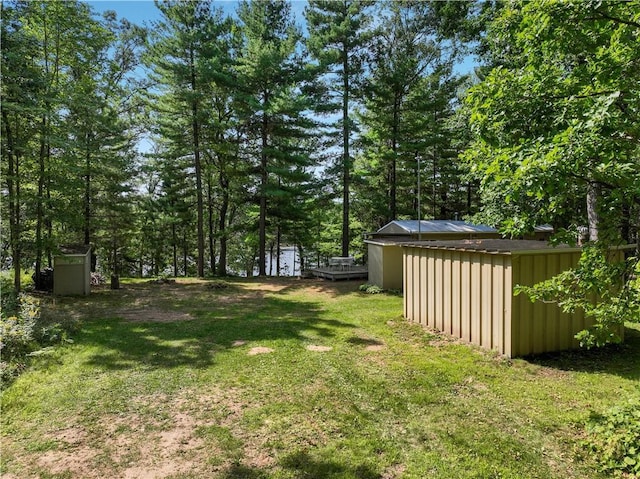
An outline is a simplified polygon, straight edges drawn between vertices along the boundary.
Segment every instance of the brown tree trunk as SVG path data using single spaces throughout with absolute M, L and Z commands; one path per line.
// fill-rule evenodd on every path
M 9 213 L 10 242 L 14 276 L 14 288 L 16 292 L 20 292 L 21 288 L 21 266 L 20 229 L 20 188 L 19 165 L 19 157 L 15 149 L 15 144 L 13 134 L 6 110 L 2 112 L 3 123 L 7 142 L 7 155 L 8 161 L 7 184 L 8 191 Z
M 260 191 L 259 231 L 259 276 L 266 276 L 266 228 L 267 206 L 268 167 L 268 159 L 266 151 L 268 144 L 268 135 L 269 119 L 265 112 L 262 116 L 261 137 L 261 146 L 260 169 L 261 176 Z M 264 108 L 269 104 L 269 93 L 264 93 Z
M 200 155 L 200 129 L 198 105 L 197 98 L 192 103 L 192 120 L 194 159 L 194 163 L 196 179 L 197 217 L 197 248 L 198 252 L 197 265 L 197 275 L 204 278 L 204 229 L 202 179 L 202 167 Z M 195 96 L 197 86 L 196 82 L 195 61 L 193 49 L 190 51 L 191 85 L 192 92 Z
M 349 227 L 350 205 L 350 197 L 351 167 L 349 143 L 350 139 L 349 110 L 349 73 L 350 75 L 347 48 L 346 43 L 343 47 L 343 56 L 342 61 L 343 65 L 343 96 L 342 109 L 343 131 L 343 204 L 342 227 L 342 244 L 341 253 L 343 257 L 349 256 L 349 242 L 350 232 Z

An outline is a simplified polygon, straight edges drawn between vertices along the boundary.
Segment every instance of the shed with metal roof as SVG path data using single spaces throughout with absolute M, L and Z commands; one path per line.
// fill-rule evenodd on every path
M 395 289 L 399 290 L 403 287 L 402 278 L 403 269 L 402 252 L 402 244 L 408 241 L 433 240 L 446 240 L 480 238 L 501 238 L 499 232 L 494 228 L 484 225 L 478 225 L 456 220 L 395 220 L 384 226 L 374 233 L 367 234 L 365 240 L 368 250 L 368 282 L 384 289 Z
M 514 296 L 514 286 L 519 285 L 530 286 L 550 278 L 576 265 L 581 255 L 581 249 L 566 246 L 552 247 L 545 242 L 530 240 L 509 240 L 482 239 L 474 240 L 403 243 L 404 283 L 404 315 L 409 320 L 451 335 L 485 348 L 495 350 L 509 357 L 520 356 L 577 348 L 576 333 L 593 325 L 581 312 L 566 314 L 554 303 L 531 302 L 525 294 Z M 621 259 L 625 252 L 618 250 Z

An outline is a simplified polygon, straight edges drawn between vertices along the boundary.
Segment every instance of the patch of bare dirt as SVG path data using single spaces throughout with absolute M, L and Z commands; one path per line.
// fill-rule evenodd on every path
M 384 349 L 385 349 L 385 345 L 383 344 L 373 344 L 365 347 L 365 350 L 370 351 L 380 351 Z
M 401 477 L 406 470 L 406 466 L 402 464 L 395 464 L 388 467 L 383 473 L 380 479 L 393 479 Z
M 329 346 L 315 345 L 308 345 L 307 344 L 306 349 L 310 351 L 323 352 L 331 351 L 333 348 Z
M 47 438 L 55 440 L 61 443 L 66 447 L 71 446 L 75 446 L 82 443 L 86 441 L 87 437 L 87 433 L 83 428 L 76 426 L 72 426 L 64 429 L 58 430 L 46 435 Z
M 216 424 L 231 428 L 236 427 L 246 405 L 238 400 L 236 391 L 229 389 L 204 394 L 194 391 L 184 391 L 177 397 L 162 395 L 135 397 L 131 399 L 131 411 L 119 414 L 104 415 L 90 430 L 78 424 L 52 432 L 46 436 L 59 442 L 58 448 L 30 456 L 23 456 L 20 462 L 36 464 L 37 468 L 50 474 L 90 479 L 117 477 L 129 479 L 160 479 L 185 474 L 208 477 L 212 471 L 207 459 L 215 450 L 216 446 L 206 442 L 198 433 L 198 428 Z M 252 467 L 269 467 L 274 461 L 264 450 L 259 438 L 245 443 L 243 456 Z M 144 410 L 144 414 L 135 411 Z
M 274 352 L 275 350 L 271 348 L 265 347 L 260 347 L 262 346 L 258 347 L 251 348 L 247 354 L 251 356 L 255 355 L 264 354 L 268 354 Z
M 99 451 L 86 445 L 78 445 L 77 447 L 61 450 L 52 450 L 44 452 L 38 455 L 36 459 L 36 464 L 44 470 L 53 475 L 58 474 L 62 475 L 66 473 L 71 473 L 72 477 L 78 477 L 95 478 L 99 477 L 93 469 L 92 465 Z

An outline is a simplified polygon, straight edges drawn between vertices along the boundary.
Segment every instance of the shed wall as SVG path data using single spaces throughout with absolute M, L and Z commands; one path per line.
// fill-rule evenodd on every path
M 377 285 L 384 289 L 403 289 L 403 246 L 396 244 L 368 243 L 368 282 Z M 455 240 L 477 238 L 483 238 L 488 239 L 501 237 L 500 233 L 484 232 L 423 232 L 420 236 L 421 241 L 444 240 Z M 379 238 L 390 240 L 405 241 L 412 239 L 418 239 L 418 234 L 412 235 L 379 235 Z
M 509 312 L 512 298 L 504 292 L 512 290 L 510 257 L 505 255 L 490 255 L 454 250 L 436 250 L 410 247 L 405 249 L 405 316 L 410 320 L 460 338 L 483 347 L 497 350 L 504 354 L 508 354 L 508 343 L 506 339 L 511 331 Z
M 576 333 L 591 326 L 594 322 L 586 320 L 582 311 L 571 314 L 563 313 L 556 303 L 531 302 L 527 295 L 522 294 L 513 297 L 512 319 L 513 329 L 511 337 L 512 355 L 519 356 L 579 348 L 579 343 L 574 337 Z M 521 255 L 513 257 L 513 285 L 519 285 L 530 286 L 550 278 L 577 265 L 580 257 L 580 252 L 573 252 L 531 255 Z
M 368 282 L 383 288 L 384 267 L 383 266 L 383 246 L 381 245 L 368 243 Z
M 401 289 L 403 280 L 402 275 L 403 270 L 402 265 L 403 265 L 402 248 L 398 245 L 389 244 L 385 245 L 368 243 L 368 282 L 376 285 L 384 289 Z
M 90 266 L 90 254 L 85 255 L 73 255 L 59 256 L 54 258 L 54 294 L 59 295 L 90 295 L 90 283 L 91 277 Z
M 404 248 L 404 314 L 407 319 L 438 330 L 485 348 L 495 350 L 509 357 L 520 356 L 580 347 L 574 334 L 592 325 L 581 312 L 570 314 L 563 313 L 555 303 L 531 302 L 524 293 L 514 297 L 513 290 L 516 285 L 532 285 L 554 276 L 576 265 L 581 252 L 507 253 L 494 254 L 483 252 L 446 249 L 432 249 L 409 246 Z

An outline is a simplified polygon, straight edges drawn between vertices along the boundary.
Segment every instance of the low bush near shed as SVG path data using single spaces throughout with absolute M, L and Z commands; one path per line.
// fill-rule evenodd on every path
M 3 307 L 0 316 L 0 377 L 3 384 L 17 374 L 25 367 L 22 359 L 28 353 L 35 349 L 34 331 L 40 314 L 39 305 L 37 300 L 25 294 L 16 295 L 12 292 L 3 292 Z
M 366 284 L 361 285 L 359 288 L 360 291 L 369 294 L 379 294 L 384 292 L 384 289 L 376 285 L 374 285 L 366 283 Z
M 604 472 L 614 472 L 623 473 L 636 478 L 640 477 L 640 400 L 634 400 L 623 406 L 613 408 L 602 415 L 594 415 L 587 421 L 587 429 L 588 437 L 583 444 L 594 456 Z
M 78 321 L 71 318 L 57 318 L 41 314 L 40 300 L 32 295 L 24 293 L 16 294 L 12 287 L 8 287 L 2 291 L 0 315 L 0 387 L 2 388 L 23 371 L 27 366 L 30 357 L 50 351 L 48 346 L 70 341 L 69 337 L 70 333 L 78 329 Z

